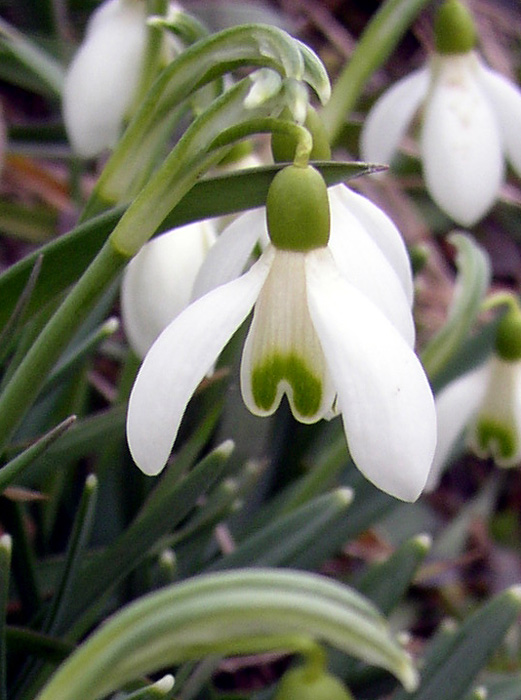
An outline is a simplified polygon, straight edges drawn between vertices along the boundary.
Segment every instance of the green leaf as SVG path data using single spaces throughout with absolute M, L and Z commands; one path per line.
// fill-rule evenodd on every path
M 20 32 L 0 17 L 0 45 L 18 60 L 20 64 L 37 78 L 56 98 L 61 95 L 65 71 L 59 62 Z
M 42 306 L 60 294 L 76 281 L 95 256 L 125 211 L 122 206 L 104 213 L 72 230 L 67 234 L 49 243 L 11 267 L 0 276 L 0 330 L 7 323 L 25 287 L 38 256 L 43 255 L 42 267 L 26 312 L 29 316 L 39 311 Z M 197 183 L 168 215 L 159 228 L 158 233 L 197 220 L 234 213 L 263 205 L 272 179 L 284 165 L 277 164 L 205 179 Z M 363 163 L 335 162 L 313 164 L 322 172 L 328 186 L 372 171 L 371 166 Z
M 277 519 L 246 539 L 230 554 L 220 559 L 210 567 L 212 571 L 247 566 L 296 566 L 300 568 L 306 565 L 311 567 L 322 562 L 337 549 L 338 544 L 333 534 L 337 532 L 341 522 L 346 520 L 346 511 L 352 500 L 352 492 L 348 489 L 340 489 L 318 497 L 292 512 Z M 314 543 L 320 543 L 319 551 L 315 552 Z M 333 542 L 333 552 L 330 548 L 329 542 Z
M 202 494 L 204 494 L 221 475 L 233 448 L 231 441 L 227 441 L 208 455 L 185 477 L 168 488 L 162 489 L 160 481 L 155 496 L 145 504 L 134 520 L 114 542 L 85 566 L 81 576 L 81 583 L 74 587 L 75 595 L 71 595 L 71 602 L 64 614 L 61 629 L 65 629 L 75 620 L 133 570 L 163 535 L 172 531 L 191 511 Z
M 9 485 L 29 466 L 41 455 L 72 426 L 76 419 L 76 416 L 71 416 L 6 464 L 0 470 L 0 493 Z
M 385 615 L 389 615 L 401 601 L 410 585 L 415 574 L 431 547 L 431 540 L 428 535 L 420 534 L 405 543 L 400 547 L 384 562 L 373 565 L 356 584 L 356 589 L 369 598 Z
M 475 322 L 481 306 L 482 301 L 489 287 L 491 273 L 489 260 L 487 254 L 474 240 L 471 236 L 457 232 L 449 237 L 450 242 L 457 248 L 456 264 L 458 269 L 456 292 L 449 310 L 447 321 L 435 337 L 431 339 L 424 349 L 421 355 L 422 362 L 431 380 L 435 379 L 461 347 Z
M 521 689 L 521 673 L 518 673 L 503 677 L 491 679 L 486 679 L 483 684 L 487 690 L 487 700 L 519 700 Z
M 313 639 L 318 638 L 345 652 L 382 666 L 397 675 L 409 690 L 415 687 L 417 679 L 410 658 L 391 637 L 384 618 L 360 596 L 346 587 L 319 576 L 292 571 L 282 572 L 271 569 L 228 572 L 196 577 L 186 582 L 168 587 L 135 602 L 116 614 L 99 629 L 64 663 L 38 696 L 37 700 L 96 700 L 139 675 L 214 653 L 223 655 L 285 649 L 305 653 L 316 646 Z
M 497 648 L 509 628 L 514 624 L 521 609 L 521 586 L 515 586 L 498 595 L 471 616 L 454 632 L 438 638 L 435 648 L 429 655 L 422 670 L 420 687 L 411 696 L 400 691 L 392 700 L 461 700 L 470 689 L 476 676 Z

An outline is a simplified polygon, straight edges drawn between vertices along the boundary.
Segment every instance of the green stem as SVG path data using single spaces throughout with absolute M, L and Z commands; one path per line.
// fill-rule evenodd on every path
M 421 9 L 427 4 L 429 0 L 387 0 L 380 8 L 365 29 L 350 59 L 334 85 L 331 98 L 320 113 L 329 136 L 331 143 L 335 143 L 349 114 L 373 72 L 385 62 Z
M 296 148 L 294 158 L 294 163 L 302 167 L 306 167 L 308 163 L 313 146 L 313 139 L 308 129 L 293 122 L 288 120 L 272 117 L 263 117 L 265 118 L 254 119 L 249 122 L 232 126 L 219 134 L 210 145 L 210 150 L 232 144 L 238 140 L 246 138 L 251 135 L 261 133 L 279 133 L 287 135 L 291 139 L 296 141 Z
M 484 300 L 481 305 L 481 311 L 488 311 L 503 305 L 507 306 L 510 311 L 518 311 L 520 307 L 518 298 L 513 294 L 509 292 L 500 292 L 493 294 Z
M 0 452 L 4 449 L 29 408 L 36 398 L 57 360 L 72 338 L 77 329 L 106 287 L 116 276 L 126 263 L 128 258 L 115 250 L 111 244 L 107 242 L 55 314 L 50 320 L 32 346 L 5 388 L 0 398 Z

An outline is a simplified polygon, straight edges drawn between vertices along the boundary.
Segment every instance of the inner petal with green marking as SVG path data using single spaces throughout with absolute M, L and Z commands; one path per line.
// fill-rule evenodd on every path
M 519 442 L 514 425 L 508 424 L 486 416 L 481 416 L 476 425 L 475 433 L 476 447 L 475 445 L 476 452 L 484 457 L 489 456 L 493 456 L 497 464 L 507 466 L 518 460 L 516 458 L 519 452 Z
M 492 357 L 491 362 L 491 371 L 487 391 L 483 400 L 481 408 L 469 433 L 469 441 L 476 454 L 482 457 L 492 456 L 499 466 L 507 467 L 517 465 L 521 459 L 521 365 L 520 361 L 512 362 L 504 360 L 499 357 Z
M 252 324 L 244 348 L 241 367 L 241 386 L 244 400 L 251 413 L 264 416 L 272 414 L 280 403 L 282 396 L 286 394 L 293 414 L 298 421 L 311 424 L 331 412 L 335 397 L 335 392 L 327 369 L 323 351 L 308 312 L 305 273 L 305 256 L 311 254 L 277 249 L 270 272 L 256 304 Z

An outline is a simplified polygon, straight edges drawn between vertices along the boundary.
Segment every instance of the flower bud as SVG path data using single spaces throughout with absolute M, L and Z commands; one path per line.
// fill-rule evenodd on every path
M 496 354 L 502 359 L 508 362 L 515 362 L 521 360 L 521 309 L 516 305 L 509 308 L 500 321 L 497 329 L 495 345 Z
M 90 18 L 85 38 L 68 69 L 63 90 L 63 114 L 68 137 L 75 152 L 84 157 L 91 157 L 115 145 L 137 89 L 144 60 L 147 34 L 145 3 L 128 0 L 105 0 Z
M 353 700 L 352 696 L 344 685 L 335 677 L 331 674 L 325 671 L 318 672 L 305 666 L 301 666 L 289 670 L 282 678 L 274 697 L 274 700 Z
M 434 28 L 436 52 L 440 54 L 454 54 L 467 53 L 474 49 L 477 41 L 476 30 L 472 15 L 466 7 L 458 0 L 446 0 L 439 9 L 436 15 Z
M 321 119 L 314 108 L 308 105 L 304 126 L 311 134 L 313 142 L 313 146 L 310 155 L 310 160 L 330 160 L 331 156 L 331 150 L 327 134 L 323 123 Z M 295 138 L 287 134 L 276 132 L 271 136 L 271 148 L 273 157 L 276 162 L 292 162 L 296 151 L 297 143 Z M 285 109 L 281 114 L 281 118 L 291 119 L 289 109 Z
M 279 249 L 303 252 L 326 246 L 329 240 L 330 222 L 329 200 L 326 185 L 319 171 L 309 165 L 305 167 L 292 165 L 283 169 L 274 177 L 268 192 L 266 204 L 268 231 L 273 245 Z

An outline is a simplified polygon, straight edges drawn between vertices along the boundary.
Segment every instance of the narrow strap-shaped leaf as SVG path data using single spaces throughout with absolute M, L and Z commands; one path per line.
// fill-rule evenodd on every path
M 6 627 L 6 637 L 8 645 L 10 651 L 36 657 L 56 664 L 64 660 L 74 650 L 74 646 L 69 643 L 51 636 L 37 632 L 26 627 L 21 627 L 10 625 Z
M 26 68 L 38 78 L 38 82 L 44 84 L 58 98 L 61 94 L 64 78 L 64 69 L 55 59 L 4 20 L 0 18 L 0 43 Z
M 410 586 L 415 573 L 429 551 L 431 546 L 431 538 L 427 535 L 419 535 L 406 542 L 393 553 L 385 562 L 373 565 L 356 584 L 356 588 L 373 602 L 384 614 L 389 615 L 402 600 L 404 594 Z
M 319 576 L 297 572 L 282 572 L 272 569 L 213 574 L 194 578 L 145 597 L 124 609 L 110 619 L 83 644 L 58 671 L 38 696 L 38 700 L 96 700 L 140 674 L 152 672 L 168 665 L 212 654 L 234 654 L 273 649 L 304 650 L 316 637 L 344 651 L 386 668 L 395 673 L 409 690 L 416 686 L 416 675 L 409 657 L 390 635 L 385 620 L 374 611 L 369 615 L 360 614 L 367 602 L 352 603 L 358 596 L 345 587 Z
M 150 684 L 145 687 L 123 696 L 120 700 L 164 700 L 171 697 L 171 692 L 174 686 L 174 676 L 167 674 L 153 684 Z
M 74 582 L 79 573 L 81 558 L 85 551 L 86 544 L 91 533 L 98 486 L 98 480 L 94 474 L 90 474 L 86 480 L 81 500 L 78 508 L 68 546 L 63 574 L 53 599 L 45 625 L 45 631 L 52 633 L 56 631 L 60 626 L 61 619 L 70 602 L 70 596 Z
M 448 634 L 443 638 L 439 638 L 435 651 L 429 655 L 423 668 L 420 686 L 414 694 L 410 695 L 399 692 L 393 700 L 460 700 L 468 692 L 476 676 L 499 645 L 508 630 L 516 620 L 521 608 L 521 586 L 514 586 L 497 596 L 468 618 L 454 633 Z
M 484 685 L 487 690 L 487 700 L 518 700 L 521 694 L 521 672 L 509 675 L 505 674 L 504 677 L 499 677 L 485 680 Z
M 75 595 L 71 595 L 71 602 L 64 614 L 61 629 L 65 629 L 84 612 L 133 570 L 162 536 L 171 531 L 183 520 L 194 506 L 199 497 L 208 490 L 222 474 L 233 447 L 231 441 L 227 441 L 207 456 L 183 479 L 161 492 L 161 497 L 154 498 L 138 515 L 121 536 L 102 553 L 96 556 L 84 568 L 81 579 L 81 585 L 74 586 Z
M 315 542 L 320 541 L 322 562 L 331 553 L 327 545 L 328 539 L 324 533 L 336 531 L 341 519 L 346 519 L 346 511 L 352 500 L 352 492 L 348 489 L 339 489 L 330 493 L 320 496 L 292 512 L 273 521 L 240 543 L 234 552 L 216 561 L 208 570 L 212 571 L 247 566 L 296 566 L 297 557 L 305 556 Z
M 0 362 L 3 362 L 9 351 L 12 348 L 10 343 L 17 329 L 21 324 L 25 310 L 30 300 L 41 269 L 42 260 L 42 256 L 39 254 L 35 261 L 26 284 L 6 324 L 0 333 Z
M 75 282 L 94 257 L 124 212 L 126 207 L 120 206 L 80 225 L 67 234 L 41 247 L 37 252 L 27 256 L 0 275 L 0 328 L 4 327 L 12 313 L 20 296 L 23 292 L 38 256 L 42 255 L 42 267 L 34 288 L 34 292 L 26 308 L 26 316 L 31 316 L 43 305 L 62 292 Z M 196 183 L 168 215 L 158 229 L 158 233 L 198 220 L 233 213 L 263 205 L 272 179 L 284 165 L 277 164 L 205 179 Z M 363 163 L 337 162 L 322 162 L 314 164 L 321 172 L 329 186 L 372 171 L 371 166 Z
M 76 419 L 76 416 L 71 416 L 50 431 L 36 442 L 26 449 L 0 469 L 0 493 L 19 476 L 30 465 L 41 455 L 72 426 Z

